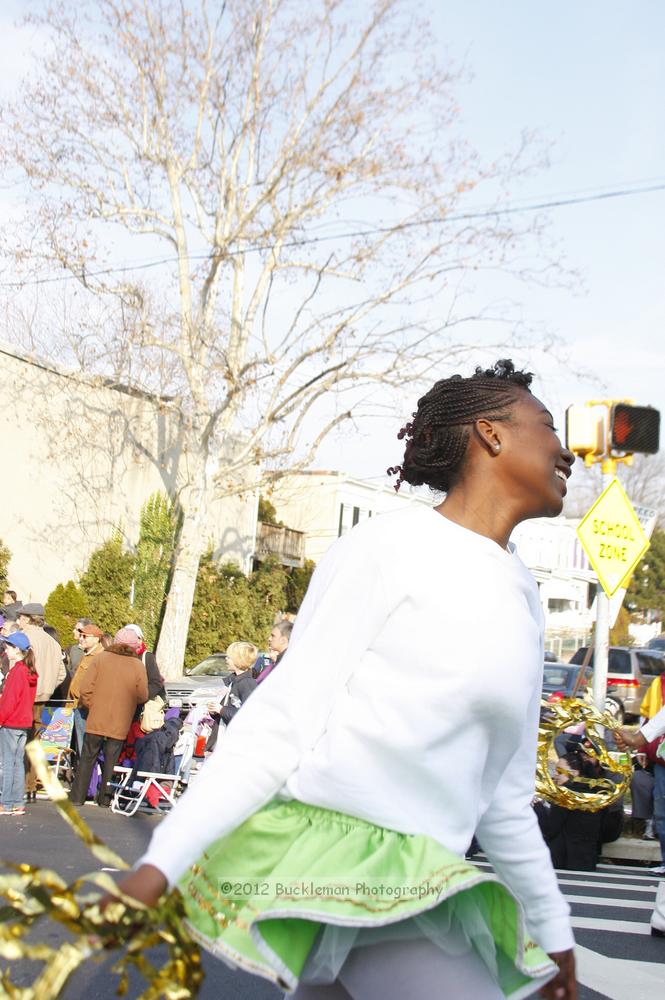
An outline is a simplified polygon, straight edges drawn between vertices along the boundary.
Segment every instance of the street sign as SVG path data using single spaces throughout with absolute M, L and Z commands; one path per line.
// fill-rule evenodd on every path
M 641 505 L 633 505 L 635 513 L 646 536 L 650 540 L 656 525 L 659 512 L 657 509 Z M 630 582 L 630 577 L 626 577 L 622 583 L 622 585 L 612 596 L 609 602 L 609 620 L 610 628 L 614 628 L 626 594 L 626 589 Z
M 580 523 L 577 529 L 577 534 L 598 576 L 599 581 L 609 598 L 620 588 L 625 579 L 629 577 L 649 546 L 649 540 L 642 527 L 639 519 L 618 479 L 614 478 L 599 496 Z

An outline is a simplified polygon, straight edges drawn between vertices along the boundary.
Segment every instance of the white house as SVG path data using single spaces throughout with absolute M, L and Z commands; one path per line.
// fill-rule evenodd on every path
M 364 519 L 414 504 L 431 506 L 432 502 L 430 496 L 410 491 L 405 483 L 398 494 L 383 481 L 376 483 L 355 478 L 340 472 L 318 470 L 299 473 L 280 480 L 270 493 L 270 498 L 280 519 L 290 528 L 305 533 L 305 557 L 317 563 L 333 541 Z

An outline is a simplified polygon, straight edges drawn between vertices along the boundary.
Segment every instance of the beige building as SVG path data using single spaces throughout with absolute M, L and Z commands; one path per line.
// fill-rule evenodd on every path
M 304 556 L 318 563 L 334 540 L 344 534 L 362 520 L 414 504 L 431 506 L 433 501 L 429 495 L 410 493 L 407 484 L 403 485 L 399 493 L 383 482 L 376 484 L 351 477 L 341 472 L 310 471 L 290 476 L 278 482 L 269 495 L 279 518 L 291 529 L 304 533 Z
M 130 547 L 138 541 L 140 507 L 152 493 L 162 490 L 172 498 L 183 485 L 179 415 L 168 398 L 157 397 L 96 377 L 86 378 L 28 356 L 15 347 L 0 343 L 0 358 L 2 366 L 3 405 L 0 409 L 0 432 L 5 466 L 0 519 L 0 537 L 12 552 L 9 581 L 21 600 L 44 601 L 56 584 L 79 577 L 93 551 L 119 527 Z M 218 556 L 249 570 L 255 545 L 257 496 L 250 494 L 218 501 L 209 525 L 209 540 Z

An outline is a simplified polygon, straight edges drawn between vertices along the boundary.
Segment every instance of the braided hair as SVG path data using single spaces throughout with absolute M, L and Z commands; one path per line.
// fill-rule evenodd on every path
M 510 420 L 510 407 L 518 398 L 521 391 L 530 392 L 532 373 L 516 370 L 511 359 L 498 360 L 489 370 L 477 367 L 471 377 L 455 375 L 437 382 L 418 402 L 413 421 L 406 424 L 399 432 L 398 439 L 407 439 L 402 465 L 388 468 L 388 475 L 397 474 L 396 492 L 404 480 L 413 485 L 425 484 L 435 491 L 448 492 L 455 482 L 463 465 L 471 426 L 477 420 L 483 417 L 495 420 Z

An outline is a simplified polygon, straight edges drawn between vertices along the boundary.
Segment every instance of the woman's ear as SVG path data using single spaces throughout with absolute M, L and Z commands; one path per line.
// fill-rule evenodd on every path
M 501 450 L 501 442 L 498 430 L 497 424 L 485 418 L 480 418 L 474 422 L 474 431 L 480 444 L 492 455 L 498 455 Z

